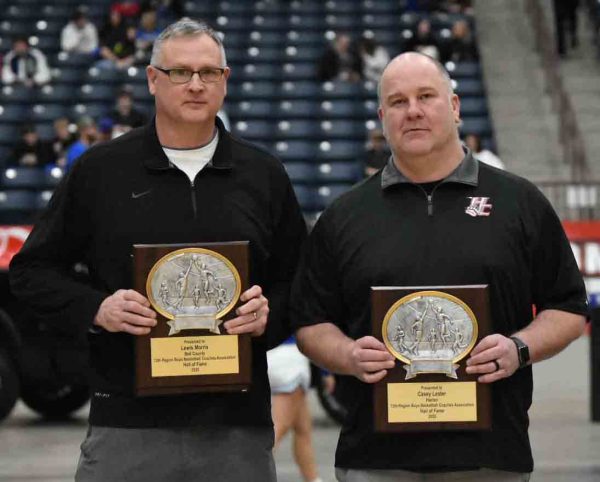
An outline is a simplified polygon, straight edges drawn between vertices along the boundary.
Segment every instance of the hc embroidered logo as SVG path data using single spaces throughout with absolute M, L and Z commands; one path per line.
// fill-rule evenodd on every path
M 468 197 L 471 201 L 469 206 L 465 209 L 465 213 L 473 217 L 482 216 L 489 216 L 492 208 L 492 204 L 488 204 L 489 197 Z

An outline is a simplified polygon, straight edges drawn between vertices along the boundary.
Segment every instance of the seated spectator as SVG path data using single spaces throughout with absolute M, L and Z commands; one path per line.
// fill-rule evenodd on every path
M 155 40 L 161 32 L 157 25 L 157 13 L 153 10 L 148 10 L 141 14 L 139 28 L 137 29 L 136 36 L 136 62 L 147 64 L 150 60 L 153 44 Z
M 130 19 L 134 19 L 138 17 L 140 13 L 140 6 L 138 1 L 134 0 L 122 0 L 113 3 L 111 7 L 111 11 L 113 10 L 118 12 L 121 16 Z
M 22 136 L 21 140 L 15 147 L 8 159 L 7 165 L 13 167 L 41 167 L 54 162 L 55 158 L 53 153 L 51 144 L 45 141 L 41 141 L 34 125 L 23 125 L 22 132 Z
M 116 137 L 134 128 L 142 126 L 147 122 L 147 118 L 145 114 L 135 108 L 133 104 L 133 98 L 131 90 L 125 87 L 119 91 L 116 102 L 116 107 L 110 116 L 113 122 L 112 137 Z
M 498 156 L 491 151 L 486 149 L 482 149 L 480 137 L 475 134 L 469 134 L 465 136 L 465 143 L 472 152 L 473 156 L 480 161 L 497 168 L 505 170 L 505 166 Z
M 155 10 L 160 23 L 164 26 L 176 20 L 184 15 L 183 0 L 143 0 L 140 7 L 142 13 L 148 10 Z
M 99 137 L 95 121 L 90 116 L 85 116 L 80 118 L 77 124 L 78 128 L 79 136 L 78 140 L 71 145 L 67 152 L 66 161 L 66 168 L 67 170 L 71 168 L 76 160 L 78 158 L 92 145 L 96 142 Z
M 94 24 L 90 22 L 84 10 L 80 8 L 74 14 L 70 22 L 66 24 L 61 33 L 61 48 L 63 51 L 87 54 L 94 54 L 98 48 L 98 33 Z
M 105 142 L 110 140 L 114 138 L 113 133 L 114 121 L 109 117 L 102 117 L 98 123 L 98 142 Z
M 364 173 L 366 177 L 373 175 L 386 165 L 390 157 L 391 153 L 385 139 L 383 131 L 380 129 L 373 129 L 369 132 L 365 155 L 365 162 Z
M 382 46 L 377 44 L 373 38 L 362 38 L 359 44 L 359 52 L 362 62 L 362 75 L 364 79 L 376 82 L 378 82 L 384 69 L 390 60 L 390 57 L 386 49 Z
M 27 37 L 17 37 L 13 42 L 13 48 L 5 56 L 3 62 L 2 77 L 2 81 L 6 84 L 20 83 L 30 87 L 42 85 L 48 82 L 51 76 L 46 57 L 41 51 L 30 46 Z
M 452 37 L 449 46 L 449 51 L 445 61 L 449 60 L 454 62 L 473 61 L 479 60 L 475 41 L 468 23 L 466 20 L 458 20 L 453 24 L 452 31 Z
M 136 29 L 132 26 L 126 26 L 118 9 L 112 8 L 110 14 L 109 21 L 103 28 L 100 33 L 100 57 L 103 59 L 96 64 L 99 68 L 111 68 L 124 69 L 132 65 L 135 59 L 135 43 Z
M 55 120 L 53 124 L 55 135 L 51 145 L 54 153 L 56 166 L 57 165 L 61 167 L 66 167 L 66 158 L 67 150 L 77 139 L 74 133 L 70 131 L 70 123 L 68 119 L 64 117 L 62 117 Z
M 317 76 L 320 81 L 342 80 L 345 81 L 356 82 L 360 80 L 362 69 L 360 58 L 352 47 L 351 38 L 346 34 L 338 34 L 333 42 L 323 54 L 318 64 L 317 72 Z
M 431 22 L 427 19 L 421 19 L 419 22 L 412 38 L 409 39 L 406 44 L 406 50 L 419 52 L 428 55 L 436 60 L 440 60 L 440 48 L 431 30 Z

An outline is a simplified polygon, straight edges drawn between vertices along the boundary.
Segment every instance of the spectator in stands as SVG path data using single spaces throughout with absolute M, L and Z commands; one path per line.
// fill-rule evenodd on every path
M 78 139 L 70 129 L 70 123 L 68 119 L 64 117 L 62 117 L 55 120 L 53 124 L 55 135 L 51 145 L 54 153 L 56 165 L 62 167 L 66 166 L 67 149 Z
M 462 19 L 455 22 L 452 27 L 452 35 L 447 55 L 445 61 L 461 62 L 468 61 L 474 61 L 478 60 L 478 55 L 475 40 L 468 22 Z
M 160 23 L 168 22 L 184 16 L 183 0 L 143 0 L 141 4 L 141 11 L 143 12 L 151 9 L 156 11 Z
M 79 136 L 78 140 L 71 145 L 67 152 L 66 163 L 66 169 L 70 169 L 76 160 L 78 158 L 92 145 L 98 140 L 98 132 L 96 123 L 93 118 L 84 115 L 77 123 Z
M 136 33 L 136 62 L 147 64 L 149 62 L 154 41 L 160 33 L 160 30 L 157 25 L 157 14 L 155 10 L 147 10 L 141 14 L 139 26 Z
M 66 24 L 61 33 L 61 48 L 63 51 L 87 54 L 93 54 L 97 52 L 98 46 L 98 33 L 94 24 L 89 21 L 84 9 L 78 8 L 74 14 L 70 22 Z
M 360 80 L 362 71 L 361 60 L 359 56 L 352 45 L 352 40 L 348 34 L 338 33 L 333 42 L 326 50 L 321 57 L 318 64 L 317 72 L 317 76 L 320 81 L 324 81 L 341 80 L 345 81 L 356 82 Z
M 132 65 L 135 59 L 135 41 L 136 31 L 135 27 L 126 25 L 118 8 L 112 8 L 110 14 L 109 20 L 100 32 L 100 57 L 103 59 L 95 65 L 102 68 L 111 68 L 124 69 Z
M 123 17 L 130 19 L 134 19 L 138 17 L 140 13 L 140 5 L 138 1 L 134 0 L 124 0 L 115 2 L 111 6 L 111 11 L 116 11 Z
M 98 142 L 106 142 L 114 138 L 113 134 L 114 122 L 112 118 L 108 117 L 102 117 L 98 122 Z
M 411 38 L 406 42 L 406 51 L 414 51 L 425 54 L 437 60 L 440 60 L 440 47 L 433 34 L 430 21 L 425 17 L 418 22 L 416 31 Z
M 467 134 L 465 137 L 465 143 L 472 153 L 474 157 L 480 161 L 497 168 L 501 169 L 505 169 L 505 165 L 498 156 L 491 151 L 487 149 L 482 148 L 481 140 L 479 136 L 475 134 Z
M 377 83 L 385 67 L 389 61 L 390 57 L 386 49 L 382 46 L 377 44 L 374 38 L 364 37 L 359 41 L 359 54 L 361 58 L 362 68 L 362 76 L 365 80 L 369 80 Z
M 42 85 L 48 82 L 51 76 L 46 57 L 41 51 L 30 46 L 27 37 L 17 37 L 13 42 L 13 48 L 5 56 L 3 61 L 2 78 L 3 83 L 8 84 L 20 83 L 30 87 Z
M 365 153 L 365 162 L 364 173 L 366 177 L 373 175 L 386 165 L 389 159 L 391 154 L 386 142 L 384 134 L 381 129 L 372 129 L 368 135 L 368 140 Z
M 113 127 L 112 134 L 114 138 L 132 129 L 133 128 L 140 127 L 147 122 L 147 116 L 135 108 L 133 102 L 133 98 L 131 89 L 127 87 L 123 87 L 119 92 L 116 102 L 116 106 L 110 117 L 113 121 Z
M 579 5 L 579 0 L 553 0 L 555 27 L 557 46 L 557 51 L 560 56 L 565 56 L 567 52 L 566 36 L 568 35 L 572 49 L 578 47 L 577 22 L 577 12 Z
M 40 139 L 34 124 L 27 124 L 23 126 L 21 131 L 22 135 L 21 139 L 14 149 L 8 159 L 7 165 L 14 167 L 40 167 L 54 162 L 54 156 L 51 144 Z

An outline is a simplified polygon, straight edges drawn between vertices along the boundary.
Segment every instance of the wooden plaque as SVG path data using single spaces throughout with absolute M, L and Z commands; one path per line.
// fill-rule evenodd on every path
M 235 317 L 235 310 L 240 303 L 238 296 L 248 288 L 248 241 L 175 245 L 134 245 L 133 253 L 134 271 L 134 289 L 148 298 L 158 315 L 157 324 L 148 335 L 135 337 L 135 393 L 139 396 L 166 395 L 213 391 L 245 391 L 250 387 L 252 358 L 250 335 L 227 335 L 222 325 L 223 321 Z
M 374 428 L 379 432 L 465 430 L 483 430 L 491 428 L 491 399 L 490 386 L 476 382 L 478 375 L 469 375 L 465 371 L 468 354 L 479 340 L 491 333 L 491 324 L 488 289 L 487 285 L 470 286 L 416 287 L 373 287 L 371 292 L 373 336 L 382 341 L 397 358 L 395 367 L 389 371 L 386 377 L 374 385 Z

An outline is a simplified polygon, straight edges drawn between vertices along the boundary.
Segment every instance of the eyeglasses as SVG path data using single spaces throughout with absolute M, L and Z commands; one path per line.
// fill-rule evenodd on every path
M 177 84 L 184 84 L 190 81 L 194 74 L 198 74 L 201 81 L 205 83 L 214 83 L 220 81 L 223 77 L 226 68 L 204 68 L 197 71 L 182 68 L 164 69 L 156 66 L 152 66 L 156 69 L 168 75 L 171 82 Z

